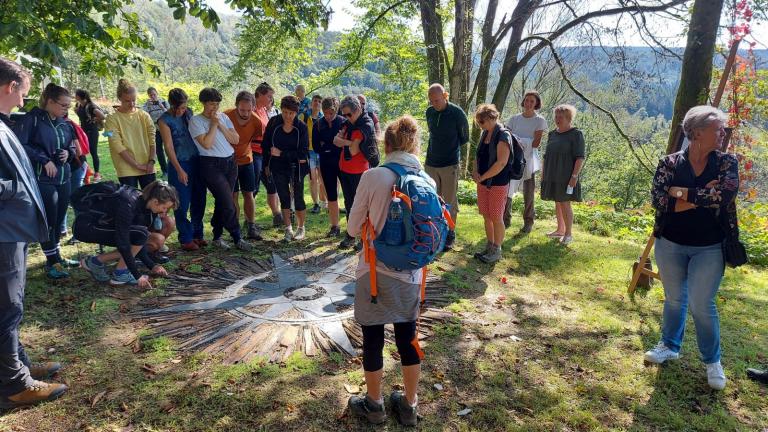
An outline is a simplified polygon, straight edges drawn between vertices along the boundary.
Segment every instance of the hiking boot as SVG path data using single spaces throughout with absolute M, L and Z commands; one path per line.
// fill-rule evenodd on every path
M 295 239 L 293 240 L 303 240 L 305 237 L 305 227 L 303 226 L 299 227 L 298 228 L 293 238 Z
M 110 278 L 106 270 L 106 266 L 97 260 L 96 256 L 92 256 L 84 258 L 80 262 L 80 267 L 86 270 L 96 281 L 101 282 L 106 282 L 110 280 Z
M 246 238 L 250 240 L 255 240 L 259 241 L 263 239 L 261 235 L 260 230 L 256 225 L 255 223 L 248 223 L 247 226 L 247 231 Z
M 726 378 L 720 361 L 712 363 L 706 365 L 708 384 L 712 389 L 717 390 L 722 390 L 725 388 L 727 380 Z
M 29 367 L 29 371 L 32 378 L 36 380 L 48 379 L 56 373 L 61 369 L 61 364 L 57 362 L 40 362 L 38 363 L 32 363 Z
M 353 246 L 354 243 L 356 239 L 348 234 L 345 234 L 345 238 L 340 242 L 339 247 L 339 248 L 343 249 L 347 249 Z
M 212 244 L 213 246 L 219 248 L 223 250 L 227 250 L 231 249 L 231 246 L 225 241 L 221 238 L 220 238 L 212 240 Z
M 70 276 L 69 273 L 64 270 L 62 264 L 57 263 L 50 266 L 48 265 L 45 266 L 46 271 L 46 275 L 50 278 L 56 280 L 67 278 Z
M 130 271 L 125 271 L 127 272 L 121 273 L 113 272 L 112 276 L 109 282 L 112 285 L 118 286 L 123 285 L 138 285 L 138 280 L 134 277 Z
M 198 251 L 201 247 L 194 241 L 190 241 L 189 243 L 185 243 L 181 245 L 181 249 L 185 251 L 190 251 L 190 252 L 194 251 Z
M 208 242 L 205 240 L 201 238 L 199 239 L 193 239 L 194 244 L 195 243 L 201 248 L 208 246 Z
M 340 228 L 337 226 L 331 226 L 331 227 L 326 235 L 326 237 L 333 238 L 333 237 L 337 237 L 341 235 Z
M 321 210 L 320 206 L 316 203 L 317 204 L 314 204 L 310 211 L 311 214 L 319 214 Z
M 284 222 L 281 214 L 273 214 L 273 228 L 278 228 L 282 226 Z
M 448 231 L 444 248 L 445 250 L 449 250 L 452 249 L 455 241 L 455 231 Z
M 679 359 L 680 355 L 679 353 L 674 352 L 666 346 L 663 342 L 659 342 L 654 348 L 648 351 L 644 355 L 644 360 L 648 362 L 657 364 L 661 364 L 668 360 L 674 360 Z
M 411 406 L 404 394 L 400 391 L 393 391 L 390 397 L 390 402 L 393 414 L 400 424 L 404 426 L 415 426 L 418 420 L 417 407 Z
M 475 259 L 481 259 L 481 256 L 485 256 L 486 255 L 490 252 L 491 244 L 491 243 L 487 241 L 485 247 L 482 251 L 478 252 L 473 255 Z
M 533 229 L 533 225 L 528 225 L 526 224 L 521 228 L 519 232 L 522 234 L 526 234 L 531 233 Z
M 768 371 L 751 368 L 748 368 L 746 372 L 748 377 L 753 380 L 764 384 L 768 384 Z
M 235 245 L 239 250 L 244 251 L 251 251 L 253 247 L 250 243 L 242 239 L 241 239 L 235 243 Z
M 292 229 L 292 227 L 286 227 L 284 231 L 284 241 L 289 242 L 294 239 L 294 233 Z
M 56 383 L 47 383 L 40 381 L 33 381 L 32 385 L 23 391 L 8 397 L 0 403 L 0 407 L 7 409 L 23 406 L 36 404 L 42 402 L 55 400 L 66 392 L 68 389 L 67 385 Z
M 491 264 L 497 262 L 502 258 L 501 247 L 499 246 L 491 246 L 486 254 L 480 256 L 478 259 L 485 263 Z
M 353 416 L 365 418 L 369 423 L 376 424 L 380 424 L 385 422 L 387 417 L 383 404 L 379 404 L 366 395 L 365 397 L 351 396 L 348 401 L 348 407 Z

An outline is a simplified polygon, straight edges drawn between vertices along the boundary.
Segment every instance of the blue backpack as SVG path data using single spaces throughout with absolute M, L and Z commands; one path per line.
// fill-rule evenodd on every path
M 386 224 L 381 233 L 374 233 L 369 222 L 363 234 L 366 261 L 371 265 L 371 289 L 372 301 L 376 302 L 375 264 L 379 260 L 388 267 L 395 270 L 416 270 L 424 267 L 433 262 L 438 254 L 443 251 L 448 231 L 455 228 L 449 212 L 449 207 L 438 194 L 429 177 L 424 171 L 407 171 L 401 164 L 387 163 L 382 166 L 389 169 L 397 175 L 397 179 L 393 187 L 392 200 Z M 425 278 L 422 281 L 422 302 Z M 368 243 L 372 240 L 373 248 Z

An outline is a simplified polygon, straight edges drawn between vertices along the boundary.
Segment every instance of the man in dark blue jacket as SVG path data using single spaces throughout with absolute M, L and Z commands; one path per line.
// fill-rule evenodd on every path
M 19 340 L 19 325 L 22 319 L 26 269 L 27 245 L 31 242 L 40 242 L 48 240 L 48 230 L 43 204 L 31 164 L 19 141 L 8 126 L 10 110 L 15 106 L 20 106 L 30 87 L 30 75 L 15 62 L 0 58 L 0 128 L 0 235 L 0 408 L 6 409 L 56 399 L 68 389 L 64 384 L 49 384 L 36 380 L 49 377 L 60 368 L 59 363 L 31 364 Z

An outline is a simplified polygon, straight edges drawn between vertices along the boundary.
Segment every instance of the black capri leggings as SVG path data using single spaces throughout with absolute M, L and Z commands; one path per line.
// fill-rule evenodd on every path
M 98 153 L 98 149 L 99 131 L 97 128 L 93 128 L 84 130 L 88 139 L 89 147 L 89 151 L 91 155 L 93 163 L 93 167 L 94 173 L 100 173 L 100 161 Z
M 306 205 L 304 195 L 304 178 L 308 173 L 308 169 L 307 164 L 297 164 L 287 168 L 280 167 L 274 170 L 270 170 L 278 196 L 282 210 L 287 210 L 291 208 L 291 199 L 293 198 L 294 207 L 296 211 L 302 211 L 306 210 Z
M 356 191 L 360 181 L 362 174 L 352 174 L 341 171 L 339 173 L 339 178 L 344 196 L 344 207 L 346 211 L 346 217 L 348 218 L 355 199 Z
M 323 160 L 321 156 L 320 170 L 323 183 L 326 192 L 327 198 L 329 202 L 336 202 L 338 199 L 338 190 L 339 168 L 338 159 L 334 161 L 323 163 Z
M 383 368 L 384 329 L 384 325 L 374 325 L 370 326 L 361 326 L 363 335 L 363 367 L 366 372 L 372 372 L 377 371 Z M 408 366 L 420 364 L 421 361 L 416 348 L 411 344 L 416 334 L 416 321 L 409 322 L 394 323 L 395 342 L 399 353 L 402 366 Z
M 113 247 L 117 247 L 116 238 L 116 231 L 114 227 L 99 225 L 95 219 L 89 214 L 85 213 L 76 216 L 73 226 L 73 236 L 78 240 L 84 243 L 98 244 Z M 149 235 L 149 231 L 147 227 L 142 225 L 131 225 L 129 228 L 129 241 L 132 246 L 141 246 L 147 243 Z

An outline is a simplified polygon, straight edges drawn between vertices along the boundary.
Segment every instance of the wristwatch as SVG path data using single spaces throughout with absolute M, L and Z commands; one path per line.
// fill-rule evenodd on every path
M 675 195 L 677 198 L 681 198 L 683 195 L 683 194 L 682 190 L 678 189 L 675 194 Z

